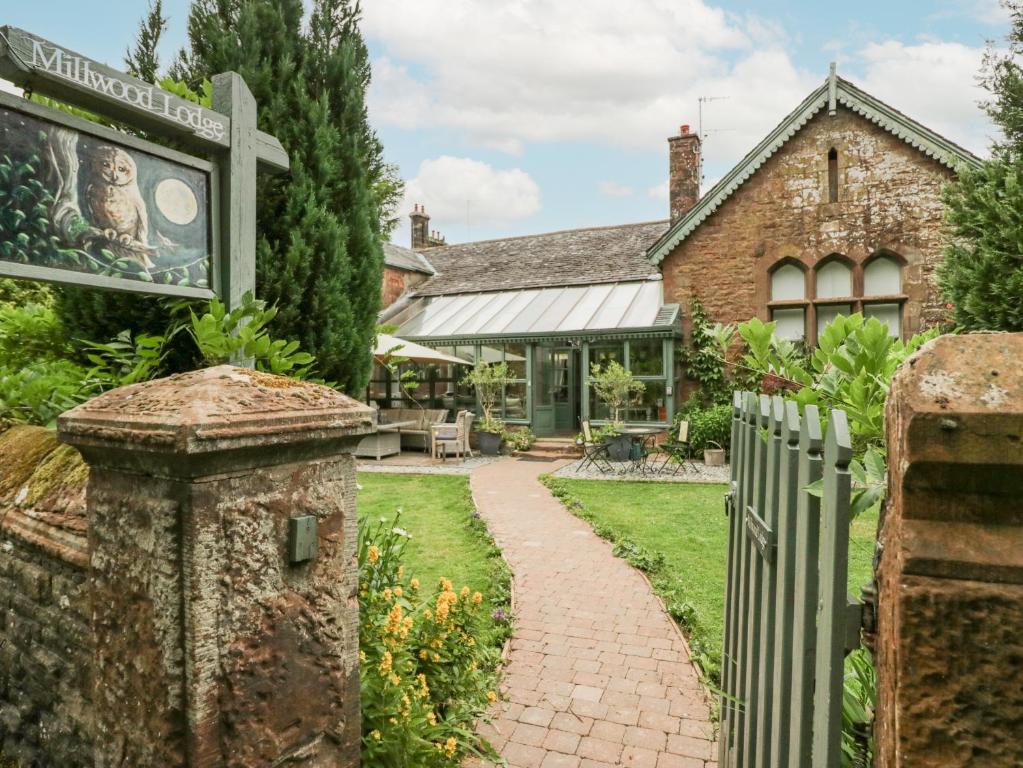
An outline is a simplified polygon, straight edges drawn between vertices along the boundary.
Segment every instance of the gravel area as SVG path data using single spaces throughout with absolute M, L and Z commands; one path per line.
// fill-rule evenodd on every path
M 391 463 L 385 460 L 379 462 L 372 459 L 357 461 L 357 471 L 361 472 L 399 474 L 458 475 L 469 475 L 473 470 L 499 460 L 501 456 L 478 456 L 460 461 L 450 460 L 443 462 L 418 461 L 403 464 Z
M 609 462 L 616 468 L 614 473 L 603 473 L 592 464 L 582 470 L 584 460 L 580 459 L 552 473 L 553 476 L 574 479 L 613 480 L 623 480 L 647 482 L 710 483 L 728 483 L 730 479 L 730 466 L 707 466 L 698 460 L 691 466 L 687 465 L 673 476 L 670 471 L 660 474 L 642 473 L 631 471 L 631 462 Z

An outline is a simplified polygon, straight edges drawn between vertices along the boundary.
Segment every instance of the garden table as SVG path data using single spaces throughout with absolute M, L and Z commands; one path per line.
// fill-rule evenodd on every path
M 622 428 L 620 434 L 632 436 L 632 447 L 630 451 L 630 468 L 626 471 L 642 473 L 647 471 L 648 464 L 647 459 L 656 440 L 657 436 L 666 432 L 666 428 L 658 426 L 636 426 Z
M 377 432 L 366 436 L 360 442 L 354 452 L 356 457 L 372 457 L 379 460 L 386 456 L 400 454 L 400 429 L 414 427 L 419 422 L 413 421 L 402 421 L 377 424 Z

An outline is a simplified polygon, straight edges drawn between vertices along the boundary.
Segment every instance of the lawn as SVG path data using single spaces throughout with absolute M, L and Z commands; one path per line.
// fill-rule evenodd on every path
M 723 628 L 727 550 L 727 519 L 724 514 L 723 496 L 726 485 L 621 482 L 558 479 L 548 479 L 549 486 L 578 514 L 589 520 L 600 534 L 619 542 L 616 550 L 647 571 L 656 591 L 689 634 L 695 655 L 707 654 L 703 664 L 712 672 L 719 666 Z M 850 590 L 857 594 L 860 586 L 870 580 L 873 545 L 877 523 L 877 514 L 863 516 L 853 522 L 850 552 Z
M 457 590 L 465 585 L 484 594 L 491 604 L 500 605 L 506 602 L 510 577 L 499 552 L 485 533 L 481 521 L 473 517 L 475 509 L 470 496 L 468 478 L 456 476 L 360 473 L 358 479 L 361 489 L 358 496 L 358 511 L 360 518 L 392 518 L 397 510 L 401 509 L 400 526 L 412 536 L 406 548 L 405 566 L 410 575 L 419 578 L 425 588 L 435 589 L 441 576 L 451 579 Z

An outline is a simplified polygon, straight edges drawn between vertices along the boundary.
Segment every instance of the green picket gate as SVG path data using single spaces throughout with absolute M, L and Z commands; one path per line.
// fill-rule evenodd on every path
M 816 406 L 806 406 L 802 418 L 796 404 L 775 396 L 735 392 L 733 399 L 731 487 L 725 498 L 729 529 L 725 623 L 723 654 L 719 765 L 734 768 L 830 768 L 840 763 L 844 656 L 859 643 L 860 604 L 847 596 L 852 449 L 845 412 L 834 409 L 823 426 Z M 822 493 L 811 492 L 807 487 L 823 477 Z

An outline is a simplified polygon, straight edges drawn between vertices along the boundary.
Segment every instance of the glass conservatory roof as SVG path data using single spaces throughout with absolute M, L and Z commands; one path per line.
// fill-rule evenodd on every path
M 678 305 L 662 305 L 662 283 L 658 280 L 618 283 L 418 297 L 401 307 L 391 316 L 383 318 L 387 323 L 399 325 L 396 336 L 409 339 L 506 336 L 569 335 L 576 333 L 647 330 L 672 331 L 678 323 Z

